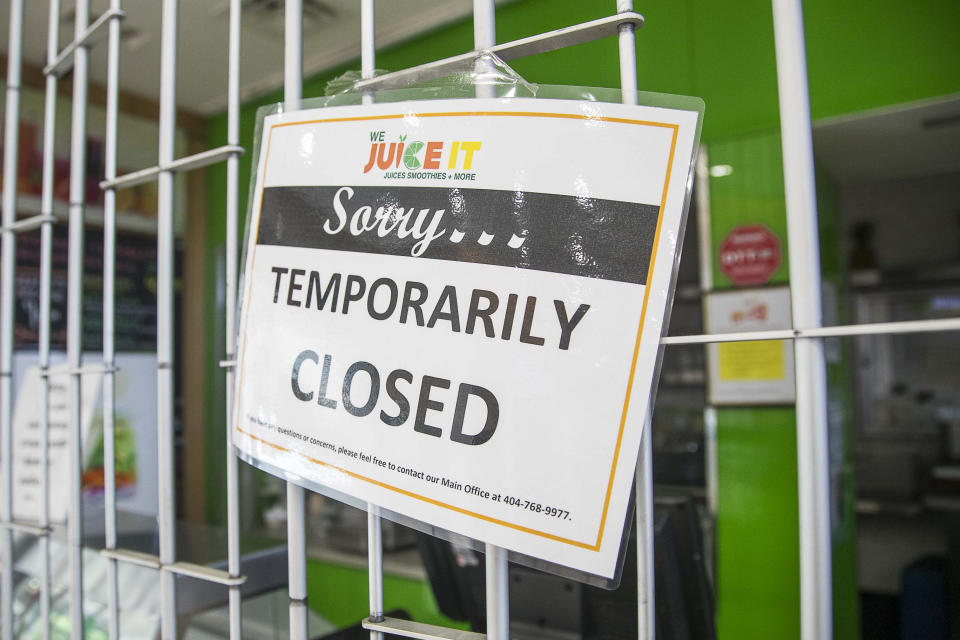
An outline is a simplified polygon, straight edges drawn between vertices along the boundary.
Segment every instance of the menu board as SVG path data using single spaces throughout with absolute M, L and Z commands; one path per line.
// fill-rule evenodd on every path
M 156 266 L 157 252 L 155 236 L 135 233 L 118 233 L 116 244 L 116 286 L 115 319 L 117 351 L 130 352 L 154 351 L 156 344 Z M 41 244 L 39 231 L 20 234 L 17 239 L 17 255 L 15 321 L 15 348 L 21 350 L 37 348 L 39 317 L 39 271 Z M 99 351 L 102 347 L 102 298 L 103 232 L 101 228 L 88 227 L 84 242 L 83 347 L 85 351 Z M 54 228 L 52 259 L 51 300 L 51 350 L 64 350 L 66 346 L 67 268 L 69 250 L 66 224 L 57 224 Z M 177 259 L 178 270 L 182 260 Z

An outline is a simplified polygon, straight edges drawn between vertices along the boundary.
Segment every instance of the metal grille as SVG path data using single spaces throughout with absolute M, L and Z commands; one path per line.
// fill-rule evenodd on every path
M 50 471 L 48 458 L 50 377 L 64 372 L 50 368 L 50 309 L 53 203 L 54 140 L 58 78 L 72 70 L 73 82 L 70 163 L 67 352 L 70 403 L 68 545 L 70 561 L 70 619 L 73 638 L 84 637 L 83 593 L 81 459 L 81 376 L 103 374 L 105 547 L 102 551 L 108 562 L 108 637 L 120 638 L 118 564 L 127 562 L 159 571 L 162 638 L 177 638 L 175 579 L 178 574 L 229 587 L 231 637 L 240 638 L 239 546 L 237 512 L 236 458 L 228 448 L 228 571 L 176 561 L 173 429 L 174 228 L 173 174 L 199 168 L 226 159 L 228 172 L 228 329 L 232 326 L 236 263 L 237 174 L 239 96 L 239 30 L 240 0 L 230 0 L 229 38 L 229 145 L 180 159 L 174 157 L 176 121 L 177 0 L 163 0 L 158 165 L 117 177 L 120 22 L 124 17 L 119 0 L 110 0 L 109 10 L 90 23 L 89 0 L 76 1 L 74 40 L 58 51 L 60 1 L 50 0 L 45 96 L 41 214 L 18 221 L 16 211 L 17 142 L 23 13 L 23 0 L 10 2 L 10 35 L 6 105 L 3 212 L 2 281 L 0 419 L 4 487 L 0 499 L 0 545 L 2 549 L 0 628 L 4 640 L 13 638 L 13 590 L 12 531 L 39 536 L 41 544 L 40 598 L 44 637 L 49 639 L 51 598 L 49 496 Z M 116 190 L 155 180 L 158 184 L 157 276 L 157 448 L 159 475 L 159 556 L 117 548 L 115 465 L 115 304 Z M 41 228 L 39 358 L 42 375 L 41 452 L 43 502 L 39 525 L 12 521 L 12 370 L 15 250 L 16 232 Z M 103 363 L 95 366 L 82 364 L 81 326 L 86 164 L 86 121 L 89 49 L 106 35 L 108 48 L 106 106 L 104 204 L 103 307 Z
M 60 0 L 49 1 L 41 214 L 18 219 L 16 209 L 17 151 L 23 10 L 23 0 L 11 0 L 6 104 L 0 307 L 0 461 L 3 485 L 0 494 L 0 638 L 13 638 L 13 532 L 37 536 L 41 548 L 40 599 L 45 638 L 49 638 L 51 594 L 48 445 L 50 377 L 68 375 L 71 418 L 69 531 L 71 620 L 73 637 L 83 638 L 83 573 L 81 537 L 81 377 L 92 373 L 103 374 L 105 519 L 110 639 L 119 638 L 118 564 L 130 563 L 158 570 L 161 590 L 161 637 L 177 638 L 175 579 L 178 574 L 229 587 L 230 638 L 241 638 L 237 459 L 227 430 L 227 487 L 228 563 L 226 572 L 178 561 L 174 541 L 175 507 L 173 462 L 173 174 L 225 161 L 227 166 L 225 362 L 227 425 L 232 424 L 237 263 L 239 123 L 240 0 L 229 2 L 228 145 L 177 160 L 174 154 L 178 0 L 163 0 L 159 153 L 157 165 L 123 176 L 116 176 L 121 2 L 111 0 L 107 12 L 90 22 L 89 0 L 77 0 L 74 41 L 58 50 Z M 664 345 L 792 338 L 795 347 L 800 508 L 802 634 L 805 639 L 827 639 L 832 633 L 826 396 L 823 337 L 958 330 L 960 319 L 821 327 L 820 269 L 811 136 L 800 0 L 773 0 L 785 174 L 794 329 L 789 330 L 663 338 Z M 117 190 L 154 180 L 158 183 L 157 328 L 157 448 L 159 463 L 159 556 L 117 548 L 114 435 L 115 421 L 114 273 Z M 12 380 L 16 234 L 39 228 L 41 233 L 38 354 L 42 375 L 41 451 L 43 504 L 39 524 L 12 520 Z M 103 290 L 103 363 L 95 366 L 81 363 L 81 333 L 86 117 L 89 49 L 106 36 L 108 67 L 105 145 Z M 496 44 L 493 0 L 473 0 L 475 47 L 509 60 L 614 35 L 618 38 L 623 103 L 635 105 L 637 93 L 635 30 L 643 21 L 630 0 L 616 0 L 616 15 L 511 42 Z M 53 209 L 53 155 L 58 78 L 73 71 L 69 218 L 67 373 L 50 368 L 50 307 Z M 369 591 L 370 617 L 362 623 L 375 640 L 386 634 L 412 638 L 507 638 L 509 634 L 507 551 L 490 545 L 486 547 L 487 636 L 383 617 L 381 520 L 376 506 L 368 506 Z M 637 474 L 638 620 L 640 638 L 654 636 L 651 444 L 647 422 Z M 305 489 L 287 484 L 290 638 L 307 639 Z M 375 77 L 374 0 L 361 0 L 362 89 L 365 103 L 374 102 L 375 91 L 437 74 L 465 59 L 463 55 Z M 301 101 L 303 0 L 286 0 L 284 100 L 288 109 L 296 109 Z

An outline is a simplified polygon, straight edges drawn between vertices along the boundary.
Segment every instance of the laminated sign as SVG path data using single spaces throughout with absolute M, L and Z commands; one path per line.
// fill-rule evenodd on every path
M 264 121 L 247 247 L 239 340 L 234 442 L 245 459 L 309 487 L 329 489 L 439 527 L 607 579 L 615 573 L 678 248 L 700 111 L 575 101 L 518 98 L 432 101 L 324 108 L 270 115 Z

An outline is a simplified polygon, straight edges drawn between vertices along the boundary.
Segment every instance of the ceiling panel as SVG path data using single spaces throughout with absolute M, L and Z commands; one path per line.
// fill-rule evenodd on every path
M 868 112 L 852 114 L 815 123 L 813 133 L 815 156 L 839 183 L 854 183 L 942 174 L 960 171 L 960 97 L 953 97 L 895 106 Z
M 227 85 L 228 0 L 182 0 L 180 4 L 177 102 L 180 107 L 205 114 L 225 110 Z M 243 100 L 280 87 L 283 81 L 283 0 L 243 0 L 241 60 L 241 96 Z M 360 0 L 304 0 L 304 71 L 310 75 L 359 56 Z M 123 22 L 123 37 L 120 72 L 122 90 L 153 99 L 159 96 L 161 1 L 157 0 L 127 0 L 122 4 L 128 16 Z M 376 3 L 377 46 L 382 47 L 469 15 L 472 8 L 472 0 L 389 0 Z M 25 1 L 24 31 L 24 61 L 41 68 L 46 60 L 47 4 L 44 0 Z M 105 85 L 106 47 L 103 42 L 93 49 L 90 68 L 91 80 Z M 61 12 L 61 47 L 72 39 L 74 0 L 64 0 Z M 0 1 L 0 46 L 6 51 L 9 26 L 9 3 Z M 91 21 L 108 8 L 108 0 L 91 0 Z

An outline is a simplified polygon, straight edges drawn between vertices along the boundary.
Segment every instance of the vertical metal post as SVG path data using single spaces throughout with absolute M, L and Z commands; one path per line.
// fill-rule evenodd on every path
M 291 640 L 307 640 L 307 604 L 306 571 L 305 520 L 305 492 L 303 488 L 293 483 L 287 482 L 288 550 L 289 630 Z
M 715 518 L 718 511 L 718 452 L 717 415 L 716 407 L 707 406 L 704 410 L 705 470 L 706 506 L 711 517 Z
M 473 0 L 474 49 L 478 51 L 489 48 L 496 44 L 495 13 L 495 8 L 493 0 Z M 481 98 L 493 98 L 496 94 L 495 87 L 485 84 L 479 84 L 476 88 L 476 97 Z M 492 71 L 490 63 L 485 60 L 479 60 L 476 65 L 476 72 L 482 81 L 486 82 L 484 75 Z
M 173 233 L 174 177 L 172 171 L 161 171 L 158 178 L 157 337 L 157 413 L 159 514 L 159 560 L 163 566 L 175 562 L 175 516 L 173 434 L 174 427 L 173 410 L 173 331 L 174 237 Z M 161 35 L 161 80 L 159 126 L 159 164 L 162 168 L 174 160 L 176 116 L 176 81 L 178 0 L 163 0 Z M 177 628 L 175 576 L 171 571 L 160 571 L 161 603 L 161 636 L 163 640 L 177 640 Z
M 636 504 L 637 550 L 638 639 L 643 640 L 652 640 L 655 636 L 654 530 L 653 526 L 654 516 L 652 467 L 652 417 L 653 403 L 650 404 L 641 439 L 641 450 L 636 471 L 635 484 Z
M 496 43 L 496 29 L 495 8 L 493 0 L 473 0 L 474 49 L 481 50 L 494 46 Z
M 368 573 L 369 607 L 370 619 L 375 622 L 383 621 L 383 577 L 382 554 L 382 525 L 378 506 L 368 503 Z M 382 640 L 383 634 L 377 631 L 370 631 L 370 640 Z
M 284 93 L 285 109 L 290 110 L 299 108 L 302 92 L 302 0 L 285 0 L 285 46 L 284 69 Z
M 367 504 L 368 521 L 367 525 L 368 541 L 368 583 L 370 620 L 383 621 L 383 577 L 382 554 L 382 523 L 378 507 L 373 504 Z M 364 79 L 374 77 L 375 67 L 375 25 L 374 0 L 361 0 L 361 74 Z M 371 104 L 375 101 L 372 93 L 365 93 L 362 98 L 364 104 Z M 376 631 L 370 631 L 370 640 L 383 640 L 383 633 Z
M 226 360 L 235 360 L 234 347 L 236 336 L 236 319 L 238 232 L 238 157 L 234 153 L 227 158 L 226 228 Z M 238 461 L 232 446 L 233 422 L 232 418 L 235 368 L 229 365 L 225 370 L 226 376 L 226 432 L 226 470 L 228 561 L 228 572 L 233 577 L 240 576 L 239 506 Z M 230 0 L 229 22 L 227 144 L 239 145 L 239 105 L 240 23 L 241 13 L 240 0 Z M 240 640 L 242 636 L 241 598 L 240 585 L 229 587 L 229 610 L 230 640 Z
M 490 640 L 509 640 L 509 585 L 508 580 L 509 570 L 507 550 L 491 544 L 485 544 L 485 551 L 486 622 L 487 626 L 486 637 Z
M 821 326 L 821 280 L 817 207 L 801 0 L 772 0 L 773 10 L 785 186 L 793 325 L 807 329 Z M 799 338 L 794 341 L 795 357 L 799 506 L 800 511 L 801 633 L 805 640 L 829 640 L 832 636 L 832 592 L 826 374 L 822 339 Z
M 307 634 L 306 543 L 305 538 L 305 491 L 301 486 L 287 482 L 288 572 L 290 607 L 289 614 L 290 640 L 306 640 Z M 284 101 L 286 110 L 294 110 L 299 108 L 302 93 L 302 0 L 286 0 L 285 13 Z
M 635 479 L 637 543 L 638 598 L 638 637 L 644 640 L 652 640 L 655 636 L 655 606 L 653 532 L 652 420 L 653 403 L 648 409 L 641 439 L 641 449 Z M 635 41 L 635 28 L 633 24 L 622 24 L 619 29 L 618 41 L 621 89 L 621 102 L 627 105 L 637 105 L 637 71 Z M 633 11 L 633 0 L 617 0 L 617 12 Z
M 0 466 L 2 470 L 2 491 L 0 495 L 0 518 L 8 522 L 12 520 L 13 508 L 12 403 L 13 397 L 12 382 L 16 249 L 16 234 L 10 227 L 16 219 L 16 190 L 17 182 L 19 98 L 21 64 L 23 0 L 11 0 L 7 76 L 5 127 L 4 138 L 2 218 L 5 229 L 2 235 L 2 273 L 0 277 L 0 440 Z M 0 587 L 0 630 L 3 640 L 12 640 L 13 620 L 13 558 L 12 531 L 5 527 L 0 533 L 0 551 L 2 563 L 2 583 Z
M 361 0 L 361 76 L 364 78 L 373 78 L 375 70 L 375 5 L 374 0 Z M 364 95 L 365 103 L 373 101 L 371 95 Z
M 703 327 L 707 328 L 707 303 L 708 297 L 713 288 L 712 246 L 711 241 L 709 156 L 706 146 L 701 145 L 695 166 L 696 205 L 699 259 L 699 276 Z M 708 397 L 708 403 L 703 410 L 706 505 L 710 520 L 710 529 L 708 553 L 708 571 L 712 581 L 715 577 L 716 551 L 716 518 L 718 511 L 719 481 L 718 476 L 718 428 L 716 407 L 710 405 Z M 707 349 L 705 345 L 699 348 Z
M 54 73 L 45 77 L 45 95 L 42 163 L 41 214 L 49 219 L 41 227 L 38 346 L 38 358 L 41 371 L 41 414 L 40 419 L 41 485 L 40 525 L 44 528 L 49 528 L 49 487 L 50 483 L 49 454 L 49 413 L 50 379 L 48 375 L 50 363 L 50 311 L 52 256 L 52 226 L 53 204 L 56 107 L 58 79 Z M 41 570 L 40 583 L 41 597 L 40 606 L 43 629 L 43 640 L 49 640 L 51 632 L 50 625 L 51 592 L 50 547 L 50 536 L 43 536 L 40 540 L 41 556 Z M 49 0 L 47 63 L 52 64 L 58 53 L 60 12 L 60 0 Z
M 82 474 L 81 362 L 82 354 L 82 296 L 84 261 L 84 230 L 86 161 L 86 120 L 88 65 L 88 50 L 86 46 L 80 46 L 74 51 L 69 202 L 68 305 L 67 312 L 67 361 L 71 372 L 69 394 L 71 432 L 69 439 L 70 452 L 69 459 L 70 496 L 68 522 L 68 540 L 70 559 L 70 606 L 71 626 L 75 639 L 84 638 L 82 542 L 83 535 Z M 77 0 L 75 10 L 75 23 L 74 38 L 79 39 L 87 28 L 89 20 L 89 0 Z
M 114 339 L 115 313 L 116 190 L 110 187 L 104 192 L 103 289 L 102 332 L 104 373 L 102 402 L 104 449 L 104 475 L 105 547 L 109 550 L 115 550 L 117 544 L 116 521 L 115 440 L 115 343 Z M 117 173 L 117 149 L 120 25 L 117 20 L 111 20 L 108 26 L 108 48 L 105 139 L 105 180 L 113 180 Z M 119 640 L 119 602 L 117 561 L 113 558 L 107 558 L 108 632 L 110 640 Z M 120 10 L 120 0 L 111 0 L 111 9 Z
M 509 611 L 508 554 L 506 550 L 491 544 L 485 544 L 487 636 L 490 640 L 507 640 L 509 636 Z M 473 0 L 474 48 L 479 51 L 496 45 L 496 31 L 495 8 L 493 0 Z M 476 92 L 477 98 L 490 98 L 496 96 L 493 87 L 479 85 Z M 476 70 L 481 73 L 487 70 L 481 61 Z
M 711 239 L 709 177 L 709 155 L 706 146 L 701 145 L 695 164 L 696 205 L 699 263 L 699 274 L 700 290 L 703 295 L 713 290 L 712 248 Z

